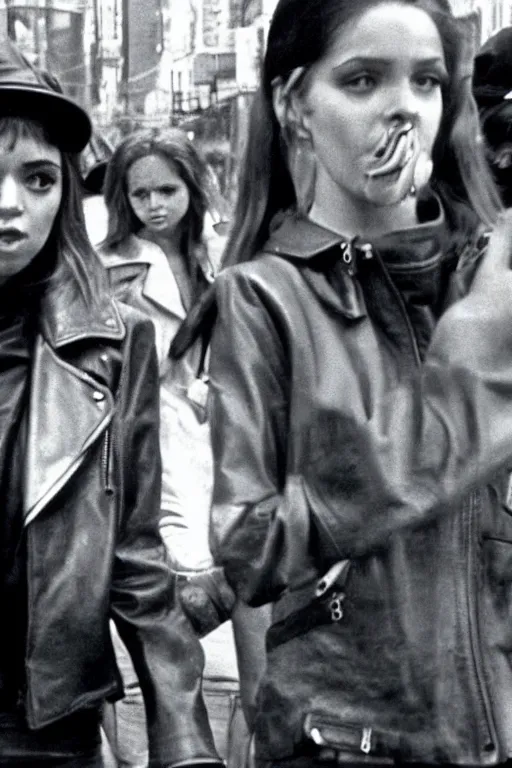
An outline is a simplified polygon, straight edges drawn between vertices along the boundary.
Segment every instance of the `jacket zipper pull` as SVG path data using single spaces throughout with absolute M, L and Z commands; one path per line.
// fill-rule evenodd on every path
M 315 594 L 317 598 L 325 594 L 329 588 L 343 576 L 343 583 L 345 582 L 351 561 L 347 559 L 336 562 L 317 583 Z
M 362 736 L 360 746 L 360 750 L 365 754 L 369 754 L 371 750 L 372 728 L 370 727 L 364 727 L 362 732 Z

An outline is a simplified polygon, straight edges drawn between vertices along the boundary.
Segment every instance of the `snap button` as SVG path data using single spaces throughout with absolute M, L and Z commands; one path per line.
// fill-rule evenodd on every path
M 108 362 L 108 355 L 105 353 L 104 353 L 100 355 L 100 358 L 102 362 Z
M 116 323 L 114 319 L 113 318 L 109 318 L 105 321 L 105 325 L 110 328 L 115 327 Z
M 93 392 L 93 399 L 97 402 L 102 402 L 105 398 L 104 392 L 98 391 L 97 390 Z
M 366 261 L 367 260 L 371 259 L 373 256 L 373 252 L 372 245 L 369 243 L 365 243 L 360 245 L 359 246 L 359 247 L 362 252 L 363 257 Z

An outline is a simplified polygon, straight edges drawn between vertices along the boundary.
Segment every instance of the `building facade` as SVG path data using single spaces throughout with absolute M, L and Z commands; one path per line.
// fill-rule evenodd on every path
M 57 76 L 65 92 L 87 107 L 91 101 L 91 83 L 88 57 L 84 48 L 86 15 L 86 0 L 4 0 L 0 9 L 0 19 L 3 18 L 5 25 L 4 30 L 19 46 L 23 52 L 36 66 L 49 70 Z
M 464 15 L 470 13 L 475 13 L 478 20 L 480 44 L 500 29 L 506 26 L 512 25 L 512 0 L 451 0 L 451 4 L 454 11 L 457 15 Z

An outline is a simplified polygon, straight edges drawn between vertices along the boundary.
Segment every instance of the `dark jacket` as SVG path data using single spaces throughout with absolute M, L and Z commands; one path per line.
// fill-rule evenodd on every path
M 512 483 L 512 298 L 468 291 L 485 241 L 439 258 L 445 229 L 442 219 L 368 243 L 348 242 L 308 221 L 290 216 L 272 236 L 257 260 L 222 271 L 216 282 L 218 317 L 213 336 L 210 371 L 213 445 L 216 465 L 211 547 L 239 596 L 254 605 L 273 602 L 273 624 L 267 636 L 267 667 L 260 691 L 256 730 L 257 753 L 262 760 L 285 758 L 332 745 L 346 762 L 382 763 L 397 756 L 403 761 L 489 765 L 512 757 Z M 434 262 L 439 265 L 438 284 L 429 301 L 406 299 Z M 411 284 L 405 293 L 396 288 L 410 270 Z
M 109 632 L 109 617 L 113 618 L 132 657 L 147 704 L 151 765 L 159 767 L 217 759 L 200 691 L 203 654 L 175 599 L 175 585 L 158 531 L 161 469 L 158 440 L 158 375 L 152 323 L 133 310 L 115 303 L 106 295 L 90 304 L 65 284 L 46 291 L 41 312 L 42 321 L 33 356 L 24 477 L 24 505 L 28 566 L 28 633 L 26 649 L 26 712 L 30 728 L 38 729 L 82 708 L 99 706 L 105 697 L 118 698 L 122 692 Z

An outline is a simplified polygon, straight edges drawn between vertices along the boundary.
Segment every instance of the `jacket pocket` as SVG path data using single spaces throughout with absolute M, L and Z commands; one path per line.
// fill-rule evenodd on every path
M 398 751 L 398 735 L 394 733 L 380 730 L 364 725 L 344 722 L 337 718 L 326 713 L 313 711 L 306 714 L 304 721 L 304 735 L 320 749 L 335 751 L 338 762 L 348 761 L 354 763 L 369 764 L 376 763 L 380 765 L 387 764 L 392 765 L 394 761 L 393 755 Z

